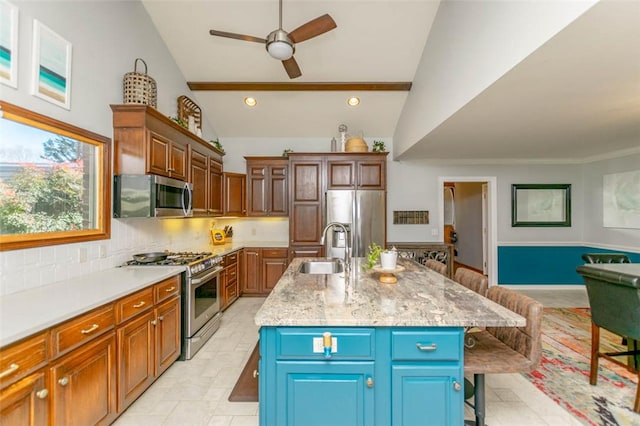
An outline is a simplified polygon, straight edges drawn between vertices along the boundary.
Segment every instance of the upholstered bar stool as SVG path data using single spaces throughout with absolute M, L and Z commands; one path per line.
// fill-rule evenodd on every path
M 472 348 L 465 347 L 464 360 L 464 372 L 474 374 L 474 382 L 473 386 L 475 421 L 465 421 L 465 425 L 485 426 L 485 390 L 484 379 L 485 374 L 500 373 L 526 373 L 534 370 L 540 362 L 542 350 L 541 339 L 541 327 L 543 307 L 540 303 L 526 296 L 502 287 L 494 286 L 487 291 L 486 297 L 495 302 L 526 318 L 527 322 L 525 327 L 488 327 L 484 330 L 472 334 L 477 342 Z M 465 397 L 472 393 L 465 390 Z M 465 379 L 465 386 L 469 385 Z
M 460 284 L 470 289 L 483 296 L 485 296 L 487 292 L 488 288 L 488 278 L 484 275 L 480 273 L 467 268 L 462 267 L 458 267 L 454 275 L 454 280 Z
M 447 276 L 447 265 L 443 263 L 433 259 L 428 259 L 424 262 L 426 267 L 435 271 L 442 275 Z

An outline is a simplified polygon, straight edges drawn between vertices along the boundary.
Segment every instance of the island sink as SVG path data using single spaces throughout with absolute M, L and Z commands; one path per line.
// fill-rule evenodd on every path
M 301 263 L 297 272 L 307 274 L 333 274 L 340 273 L 344 271 L 344 267 L 343 263 L 337 260 L 324 260 L 322 261 L 306 261 Z

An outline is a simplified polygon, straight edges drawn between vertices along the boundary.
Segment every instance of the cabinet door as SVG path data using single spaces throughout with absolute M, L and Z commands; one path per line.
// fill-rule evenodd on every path
M 209 209 L 208 211 L 210 215 L 219 216 L 223 215 L 223 169 L 222 164 L 210 158 L 209 167 Z
M 323 163 L 322 159 L 308 160 L 291 160 L 290 168 L 291 172 L 291 181 L 290 242 L 290 246 L 303 245 L 307 246 L 318 245 L 320 240 L 323 220 L 323 182 L 322 177 Z
M 268 201 L 268 166 L 264 164 L 255 164 L 248 162 L 247 167 L 248 190 L 247 213 L 248 216 L 266 216 L 268 213 L 267 199 Z
M 152 323 L 154 319 L 154 311 L 149 312 L 128 322 L 117 331 L 118 347 L 118 370 L 119 374 L 118 411 L 122 411 L 127 407 L 154 382 L 154 335 Z
M 173 142 L 170 144 L 169 159 L 169 167 L 170 177 L 180 180 L 187 181 L 187 146 L 181 145 L 177 143 Z
M 327 163 L 328 174 L 327 185 L 327 189 L 355 189 L 355 161 L 341 160 L 329 160 Z
M 287 249 L 262 249 L 262 282 L 261 291 L 266 294 L 270 292 L 275 286 L 286 269 L 288 264 Z
M 49 392 L 46 385 L 45 374 L 43 369 L 20 380 L 6 388 L 0 391 L 0 425 L 45 426 L 49 424 Z
M 52 421 L 55 425 L 76 425 L 80 426 L 109 424 L 115 417 L 116 413 L 116 343 L 115 332 L 112 331 L 103 337 L 89 343 L 57 361 L 51 368 Z
M 288 164 L 282 165 L 273 165 L 269 167 L 269 201 L 268 212 L 269 216 L 288 216 L 288 191 L 287 182 Z
M 244 248 L 244 279 L 242 285 L 242 294 L 259 294 L 261 285 L 260 274 L 261 270 L 260 255 L 260 249 Z
M 154 322 L 155 328 L 155 378 L 161 374 L 179 357 L 181 348 L 181 301 L 180 297 L 175 297 L 155 307 L 155 318 Z
M 246 175 L 237 173 L 224 173 L 224 180 L 225 184 L 224 189 L 224 216 L 245 216 L 247 212 L 246 211 Z
M 170 177 L 169 168 L 170 148 L 171 142 L 167 139 L 153 132 L 149 132 L 149 148 L 147 166 L 147 173 L 155 174 Z
M 429 424 L 447 426 L 459 425 L 463 423 L 463 413 L 464 403 L 462 387 L 463 377 L 461 369 L 457 366 L 430 366 L 424 365 L 392 365 L 392 402 L 392 424 L 400 426 L 420 425 Z
M 374 424 L 374 385 L 373 378 L 374 362 L 282 362 L 276 362 L 276 385 L 274 394 L 283 399 L 276 409 L 276 425 L 333 426 L 361 426 Z
M 358 183 L 358 189 L 386 189 L 386 160 L 363 160 L 357 162 L 358 177 L 357 181 Z
M 207 165 L 208 157 L 192 149 L 191 154 L 191 168 L 190 181 L 193 186 L 193 199 L 192 203 L 194 215 L 206 215 L 208 203 L 207 197 L 208 191 L 208 172 Z

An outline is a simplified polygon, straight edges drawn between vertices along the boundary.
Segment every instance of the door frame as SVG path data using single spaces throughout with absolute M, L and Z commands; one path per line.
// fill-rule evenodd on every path
M 439 223 L 444 225 L 444 186 L 445 182 L 475 182 L 487 184 L 487 206 L 488 210 L 487 225 L 487 242 L 488 252 L 486 252 L 488 268 L 488 276 L 489 286 L 497 285 L 498 270 L 497 253 L 497 176 L 438 176 L 438 188 L 440 197 L 438 197 Z

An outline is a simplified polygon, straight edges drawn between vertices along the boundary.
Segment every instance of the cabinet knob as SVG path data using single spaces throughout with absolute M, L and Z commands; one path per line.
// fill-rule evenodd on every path
M 58 382 L 61 386 L 65 386 L 69 383 L 69 379 L 68 377 L 64 377 L 60 379 L 59 378 Z
M 254 379 L 257 379 L 259 375 L 259 371 L 257 370 L 253 370 L 253 373 L 252 374 Z
M 458 390 L 459 392 L 462 388 L 461 384 L 458 381 L 454 381 L 453 384 L 453 389 L 458 392 Z
M 45 399 L 48 395 L 48 388 L 47 390 L 46 388 L 36 392 L 36 396 L 40 399 Z
M 374 386 L 374 381 L 372 377 L 368 377 L 366 381 L 366 386 L 369 388 L 373 388 Z

